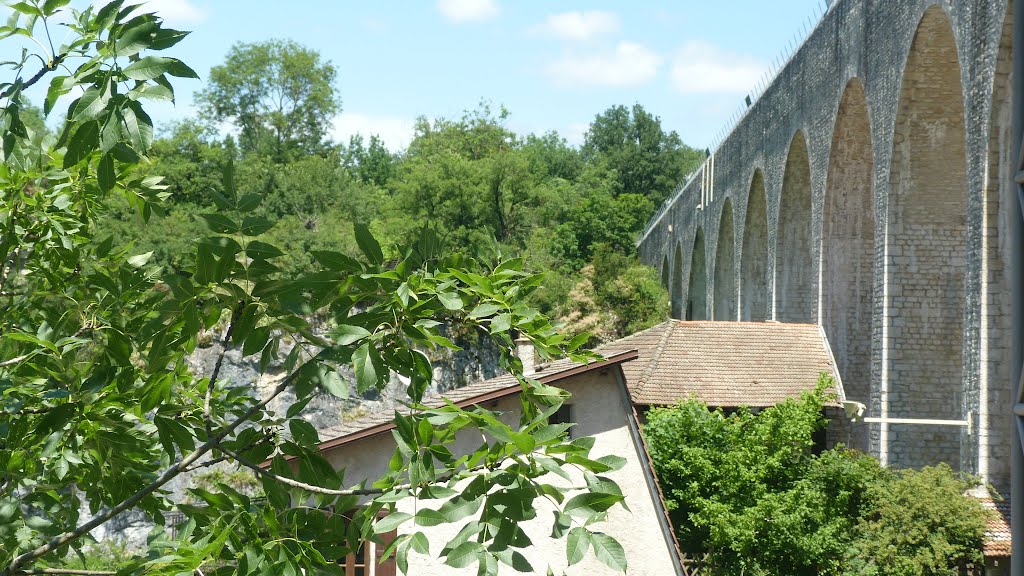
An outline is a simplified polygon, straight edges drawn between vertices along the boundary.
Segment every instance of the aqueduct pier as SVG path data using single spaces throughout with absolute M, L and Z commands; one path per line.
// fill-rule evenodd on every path
M 1013 16 L 1009 0 L 837 0 L 786 64 L 705 163 L 653 219 L 638 243 L 642 260 L 658 268 L 670 293 L 674 318 L 820 323 L 832 344 L 848 399 L 865 403 L 869 420 L 853 427 L 849 444 L 872 452 L 889 465 L 914 467 L 942 462 L 982 476 L 1005 493 L 1010 485 L 1012 324 L 1010 282 L 1013 267 L 1008 230 L 1017 207 L 1011 95 Z

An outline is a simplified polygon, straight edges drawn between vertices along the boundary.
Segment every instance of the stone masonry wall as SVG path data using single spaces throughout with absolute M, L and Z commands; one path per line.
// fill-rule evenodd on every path
M 896 466 L 914 466 L 941 460 L 968 471 L 985 473 L 999 489 L 1009 485 L 1005 463 L 1008 443 L 1008 339 L 1004 195 L 1009 169 L 1008 104 L 1008 37 L 1003 33 L 1009 0 L 838 0 L 715 152 L 714 171 L 691 180 L 651 224 L 638 245 L 643 260 L 652 265 L 672 264 L 672 301 L 694 301 L 688 292 L 695 230 L 703 228 L 707 261 L 705 299 L 723 297 L 715 262 L 731 248 L 719 249 L 722 206 L 727 198 L 732 204 L 734 265 L 739 271 L 737 299 L 740 319 L 797 319 L 825 324 L 848 384 L 847 397 L 867 404 L 869 416 L 970 420 L 973 426 L 857 425 L 853 430 L 873 452 Z M 809 211 L 787 199 L 794 183 L 786 168 L 791 146 L 798 134 L 805 140 Z M 791 230 L 795 225 L 790 204 L 805 212 L 809 257 L 800 268 L 788 265 Z M 870 136 L 863 139 L 864 119 L 845 120 L 838 112 L 851 79 L 862 87 Z M 763 316 L 759 286 L 765 286 L 770 310 Z M 809 303 L 809 309 L 790 313 L 792 303 Z M 853 244 L 848 251 L 836 251 L 843 237 Z M 762 177 L 766 203 L 759 206 L 759 181 Z M 681 244 L 682 262 L 673 262 L 672 253 Z M 915 37 L 928 38 L 913 49 Z

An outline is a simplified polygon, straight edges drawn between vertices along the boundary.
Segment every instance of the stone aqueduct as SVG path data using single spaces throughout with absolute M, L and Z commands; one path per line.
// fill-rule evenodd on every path
M 1011 132 L 1012 8 L 1008 0 L 837 0 L 798 50 L 702 167 L 652 220 L 638 244 L 643 261 L 660 269 L 676 318 L 819 323 L 833 346 L 848 399 L 864 403 L 871 421 L 851 430 L 850 443 L 896 466 L 920 466 L 942 461 L 984 477 L 1004 492 L 1010 485 L 1010 311 L 1008 226 L 1015 168 Z M 946 421 L 938 424 L 900 422 L 905 419 Z

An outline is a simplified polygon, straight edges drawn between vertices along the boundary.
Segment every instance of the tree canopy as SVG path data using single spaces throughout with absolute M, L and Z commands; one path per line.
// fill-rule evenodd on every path
M 582 150 L 584 157 L 603 163 L 616 174 L 614 194 L 634 194 L 647 197 L 655 207 L 659 206 L 704 159 L 704 154 L 684 144 L 675 131 L 665 132 L 661 126 L 660 119 L 646 111 L 642 106 L 636 104 L 630 109 L 622 105 L 612 107 L 597 116 L 587 132 Z
M 213 67 L 206 87 L 196 95 L 202 112 L 215 122 L 230 122 L 238 129 L 241 146 L 248 151 L 256 151 L 279 160 L 320 152 L 324 146 L 333 118 L 341 111 L 341 101 L 336 89 L 337 71 L 331 62 L 322 62 L 319 53 L 290 40 L 275 39 L 254 43 L 237 43 L 230 49 L 223 65 Z
M 477 564 L 483 574 L 496 574 L 499 563 L 530 571 L 518 550 L 531 544 L 513 521 L 531 517 L 537 498 L 559 503 L 553 534 L 591 535 L 604 512 L 622 501 L 621 491 L 607 480 L 576 487 L 552 481 L 552 474 L 571 466 L 595 475 L 622 466 L 622 458 L 589 459 L 590 442 L 566 439 L 566 425 L 548 425 L 548 419 L 567 394 L 523 376 L 512 338 L 524 335 L 546 357 L 568 354 L 582 360 L 584 336 L 568 339 L 523 300 L 541 283 L 515 259 L 449 252 L 429 228 L 386 253 L 367 226 L 353 222 L 354 255 L 332 250 L 313 251 L 310 269 L 292 273 L 278 266 L 285 254 L 270 237 L 275 225 L 266 190 L 241 186 L 229 145 L 220 180 L 205 193 L 211 202 L 196 214 L 206 230 L 183 247 L 174 268 L 155 264 L 154 254 L 114 238 L 106 226 L 112 205 L 121 201 L 159 229 L 169 193 L 163 179 L 144 168 L 154 129 L 142 106 L 145 99 L 173 99 L 171 77 L 196 76 L 181 60 L 153 55 L 182 41 L 186 33 L 164 27 L 159 17 L 119 0 L 82 10 L 70 9 L 66 0 L 29 1 L 11 5 L 14 14 L 0 36 L 49 36 L 54 21 L 70 22 L 68 39 L 56 50 L 10 64 L 12 78 L 0 83 L 3 159 L 0 169 L 0 456 L 0 565 L 8 575 L 72 569 L 94 530 L 133 510 L 156 524 L 146 549 L 118 560 L 118 574 L 291 574 L 340 571 L 334 561 L 399 524 L 463 523 L 463 531 L 436 554 L 455 568 Z M 300 414 L 317 391 L 345 396 L 349 388 L 338 370 L 352 367 L 356 392 L 380 387 L 392 372 L 406 377 L 409 411 L 394 415 L 396 446 L 389 471 L 370 485 L 352 486 L 319 455 L 317 433 Z M 509 425 L 482 407 L 428 409 L 420 404 L 433 372 L 425 350 L 454 346 L 440 331 L 443 324 L 477 329 L 502 349 L 501 362 L 521 383 L 521 419 Z M 213 462 L 223 462 L 255 472 L 268 499 L 257 502 L 223 482 L 191 490 L 195 504 L 177 504 L 188 520 L 174 537 L 163 530 L 164 514 L 175 506 L 166 493 L 169 481 Z M 62 94 L 81 94 L 70 103 L 56 138 L 45 137 L 22 119 L 25 89 L 41 81 L 50 87 L 43 111 L 52 113 Z M 248 383 L 225 381 L 220 372 L 228 346 L 279 376 L 269 393 L 255 397 Z M 196 373 L 187 360 L 199 341 L 212 334 L 222 351 L 210 373 Z M 402 535 L 388 548 L 403 569 L 409 550 L 426 553 L 421 531 Z M 187 169 L 206 174 L 218 151 L 186 148 Z M 474 431 L 480 445 L 470 454 L 453 453 L 449 446 L 459 431 Z M 627 567 L 606 536 L 594 533 L 606 545 L 600 559 L 619 571 Z M 395 501 L 416 497 L 423 503 L 415 517 L 395 511 Z M 282 414 L 268 407 L 286 389 L 298 400 Z M 328 509 L 350 510 L 361 504 L 351 519 Z M 314 318 L 329 329 L 315 331 Z
M 856 574 L 863 575 L 943 575 L 965 562 L 979 561 L 986 514 L 978 501 L 965 494 L 977 481 L 955 473 L 945 464 L 920 471 L 883 469 L 873 457 L 840 447 L 813 454 L 814 433 L 826 424 L 822 414 L 830 379 L 823 374 L 816 391 L 755 413 L 745 407 L 731 414 L 694 400 L 650 411 L 643 430 L 681 548 L 691 554 L 709 553 L 715 573 L 780 575 Z

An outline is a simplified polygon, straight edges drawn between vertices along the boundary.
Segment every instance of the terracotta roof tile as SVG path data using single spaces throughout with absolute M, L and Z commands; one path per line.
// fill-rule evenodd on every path
M 770 406 L 813 388 L 821 372 L 831 373 L 839 385 L 838 370 L 823 333 L 817 325 L 768 322 L 728 322 L 671 320 L 604 346 L 598 350 L 606 354 L 614 350 L 636 349 L 640 354 L 638 360 L 622 365 L 633 401 L 642 405 L 669 405 L 690 397 L 696 397 L 713 406 Z M 836 390 L 840 400 L 845 399 L 840 384 Z
M 997 500 L 990 497 L 979 498 L 983 506 L 993 512 L 988 518 L 983 545 L 983 552 L 986 558 L 1009 557 L 1011 552 L 1010 503 L 1008 498 Z
M 440 407 L 445 405 L 445 399 L 461 406 L 471 405 L 475 400 L 488 397 L 493 398 L 493 394 L 500 394 L 504 391 L 515 393 L 519 388 L 518 381 L 512 376 L 507 374 L 423 398 L 424 404 L 430 407 Z M 362 432 L 380 427 L 389 429 L 392 425 L 393 412 L 379 412 L 321 429 L 319 433 L 322 440 L 321 449 L 335 444 L 341 439 Z M 605 353 L 605 360 L 588 364 L 584 364 L 567 359 L 562 359 L 539 365 L 537 371 L 528 376 L 546 383 L 555 380 L 575 369 L 586 368 L 598 369 L 610 365 L 623 363 L 628 364 L 636 355 L 625 349 L 623 352 Z M 408 413 L 408 409 L 400 409 L 404 413 Z

